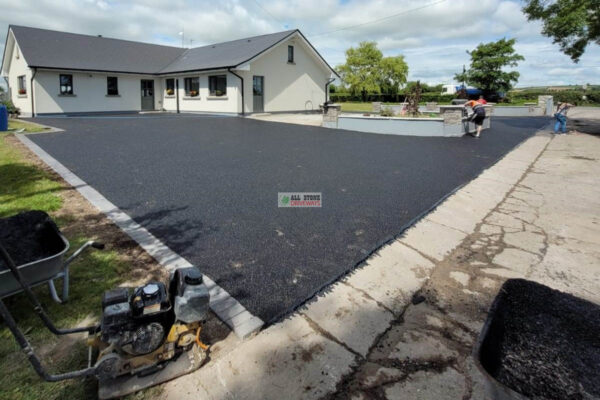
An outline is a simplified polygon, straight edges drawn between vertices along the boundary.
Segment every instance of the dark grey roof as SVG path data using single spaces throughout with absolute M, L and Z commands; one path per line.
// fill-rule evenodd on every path
M 156 73 L 169 64 L 186 50 L 180 48 L 86 35 L 19 26 L 10 26 L 24 57 L 30 67 L 64 68 L 69 69 L 106 71 L 117 72 Z
M 233 67 L 243 63 L 263 52 L 294 33 L 297 30 L 290 30 L 281 32 L 236 40 L 190 49 L 181 55 L 169 65 L 159 72 L 163 73 L 180 72 L 185 71 L 196 70 L 213 69 L 227 67 Z
M 20 26 L 11 25 L 10 28 L 15 36 L 24 57 L 30 67 L 99 71 L 157 74 L 233 67 L 248 61 L 297 31 L 293 30 L 258 36 L 189 49 L 94 36 L 70 33 Z

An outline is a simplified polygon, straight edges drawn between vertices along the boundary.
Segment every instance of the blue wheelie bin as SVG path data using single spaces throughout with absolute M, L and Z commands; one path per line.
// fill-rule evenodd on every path
M 0 105 L 0 131 L 7 131 L 8 129 L 8 114 L 7 107 L 4 105 Z

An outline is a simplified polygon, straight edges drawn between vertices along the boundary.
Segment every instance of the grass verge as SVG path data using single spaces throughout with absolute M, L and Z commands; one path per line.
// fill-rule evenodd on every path
M 89 250 L 71 264 L 69 301 L 63 305 L 53 302 L 46 285 L 38 286 L 34 290 L 51 317 L 60 328 L 84 324 L 88 325 L 96 321 L 100 314 L 101 297 L 103 292 L 118 285 L 129 277 L 130 265 L 122 260 L 117 252 L 108 250 L 101 251 Z M 55 219 L 60 228 L 74 224 L 74 217 L 69 217 L 68 206 L 61 196 L 61 192 L 67 189 L 50 174 L 25 159 L 22 152 L 8 142 L 9 134 L 0 133 L 0 217 L 6 217 L 23 211 L 35 209 L 52 213 L 61 210 L 61 217 Z M 23 400 L 51 399 L 70 400 L 96 399 L 96 383 L 93 378 L 71 380 L 54 383 L 48 383 L 39 378 L 18 346 L 10 332 L 4 324 L 0 322 L 0 399 Z M 87 349 L 85 345 L 85 336 L 75 335 L 56 337 L 47 330 L 33 311 L 24 295 L 20 294 L 4 300 L 22 330 L 29 338 L 37 354 L 42 357 L 44 365 L 53 373 L 63 372 L 85 367 L 87 359 Z M 70 253 L 91 238 L 84 230 L 70 236 Z M 137 399 L 144 395 L 151 396 L 158 388 L 131 397 Z
M 9 119 L 8 123 L 8 127 L 9 131 L 16 131 L 24 128 L 24 132 L 30 133 L 43 132 L 49 130 L 49 128 L 41 126 L 37 124 L 31 123 L 25 121 L 13 119 Z

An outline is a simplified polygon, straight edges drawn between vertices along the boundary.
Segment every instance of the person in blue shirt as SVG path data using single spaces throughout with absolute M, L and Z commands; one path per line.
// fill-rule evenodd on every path
M 566 116 L 569 108 L 575 106 L 565 102 L 561 103 L 558 103 L 556 112 L 555 112 L 554 116 L 556 120 L 554 128 L 554 134 L 558 133 L 559 127 L 564 135 L 567 131 L 567 118 Z

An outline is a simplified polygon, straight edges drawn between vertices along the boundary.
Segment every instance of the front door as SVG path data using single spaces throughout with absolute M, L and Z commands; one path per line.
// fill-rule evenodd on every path
M 141 110 L 143 111 L 154 110 L 154 80 L 141 80 Z
M 264 112 L 264 76 L 253 76 L 253 112 L 258 113 Z

